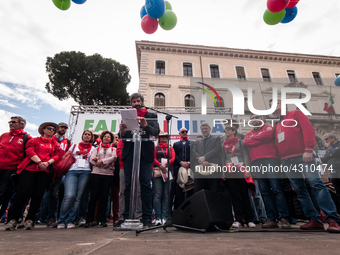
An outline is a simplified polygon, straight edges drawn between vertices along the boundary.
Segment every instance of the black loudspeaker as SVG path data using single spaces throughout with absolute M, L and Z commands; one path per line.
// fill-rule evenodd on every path
M 214 192 L 207 190 L 201 190 L 193 195 L 188 199 L 173 213 L 172 220 L 172 224 L 180 230 L 182 225 L 184 227 L 181 229 L 186 229 L 190 228 L 202 231 L 202 232 L 207 231 L 216 230 L 215 225 L 221 229 L 228 230 L 233 222 L 233 218 L 230 197 L 223 193 L 218 192 Z

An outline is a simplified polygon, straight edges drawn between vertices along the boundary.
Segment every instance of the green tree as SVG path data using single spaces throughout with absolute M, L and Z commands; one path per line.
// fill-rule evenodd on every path
M 65 51 L 55 55 L 54 57 L 47 57 L 46 66 L 46 72 L 48 73 L 49 81 L 45 86 L 46 90 L 60 100 L 64 100 L 71 97 L 78 103 L 82 105 L 129 105 L 129 97 L 126 88 L 131 79 L 128 67 L 112 59 L 104 58 L 98 54 L 87 56 L 83 53 L 73 51 L 69 52 Z

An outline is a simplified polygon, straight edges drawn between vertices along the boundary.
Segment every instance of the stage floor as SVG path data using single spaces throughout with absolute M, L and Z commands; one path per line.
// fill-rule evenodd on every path
M 331 234 L 325 231 L 311 232 L 300 231 L 299 226 L 304 223 L 293 224 L 293 229 L 289 231 L 277 229 L 272 230 L 265 230 L 269 232 L 254 232 L 263 230 L 259 224 L 256 229 L 240 228 L 238 232 L 208 232 L 203 234 L 196 232 L 180 231 L 173 227 L 168 228 L 166 232 L 162 228 L 141 233 L 137 237 L 135 231 L 112 231 L 112 224 L 110 221 L 108 228 L 102 228 L 94 227 L 86 229 L 82 228 L 68 229 L 52 229 L 48 228 L 44 225 L 37 225 L 34 230 L 29 231 L 25 230 L 3 231 L 4 224 L 0 224 L 0 254 L 35 254 L 39 255 L 70 254 L 91 254 L 95 255 L 104 254 L 184 254 L 188 255 L 195 254 L 249 254 L 253 255 L 260 254 L 269 254 L 273 255 L 288 254 L 335 254 L 339 248 L 340 234 Z

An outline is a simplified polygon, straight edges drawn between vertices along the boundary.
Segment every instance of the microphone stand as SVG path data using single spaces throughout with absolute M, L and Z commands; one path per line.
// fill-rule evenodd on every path
M 136 229 L 136 237 L 139 233 L 155 229 L 162 228 L 166 231 L 166 228 L 169 227 L 173 226 L 171 218 L 171 211 L 170 192 L 171 187 L 170 182 L 170 171 L 171 171 L 169 163 L 170 159 L 170 147 L 169 145 L 170 141 L 170 137 L 169 133 L 170 129 L 169 123 L 172 118 L 177 118 L 178 120 L 178 117 L 158 110 L 150 107 L 142 106 L 148 109 L 152 110 L 158 113 L 164 114 L 166 117 L 168 134 L 167 149 L 168 153 L 167 154 L 168 177 L 168 187 L 167 191 L 168 199 L 168 217 L 165 224 L 145 229 Z M 179 226 L 179 227 L 187 229 L 191 229 L 191 228 L 184 226 Z

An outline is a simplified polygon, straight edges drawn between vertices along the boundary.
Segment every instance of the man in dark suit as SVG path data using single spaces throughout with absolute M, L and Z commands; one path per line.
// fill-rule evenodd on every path
M 175 198 L 174 203 L 174 210 L 175 210 L 189 197 L 193 194 L 193 189 L 183 192 L 182 188 L 178 185 L 177 180 L 178 173 L 180 167 L 183 167 L 187 169 L 190 168 L 190 147 L 191 145 L 189 140 L 188 139 L 188 132 L 186 128 L 182 127 L 179 131 L 180 141 L 176 142 L 173 144 L 173 148 L 175 152 L 174 173 L 174 180 L 175 180 L 172 184 L 172 197 L 174 197 Z
M 159 133 L 159 127 L 156 114 L 148 112 L 148 110 L 143 106 L 144 100 L 143 95 L 139 93 L 133 93 L 130 97 L 132 107 L 137 109 L 137 119 L 139 123 L 141 131 L 144 131 L 142 135 L 140 167 L 139 180 L 141 187 L 142 215 L 144 226 L 152 226 L 151 222 L 152 206 L 152 189 L 151 185 L 152 171 L 152 166 L 154 159 L 154 143 L 150 138 L 150 136 L 157 136 Z M 124 194 L 125 198 L 125 210 L 123 214 L 125 220 L 129 217 L 130 194 L 131 188 L 131 183 L 133 160 L 134 143 L 130 140 L 124 140 L 128 138 L 132 139 L 133 135 L 131 131 L 126 131 L 126 125 L 121 122 L 119 136 L 124 141 L 121 158 L 124 163 L 125 186 L 125 190 Z
M 196 142 L 193 151 L 193 156 L 198 164 L 195 166 L 194 174 L 195 172 L 194 191 L 195 193 L 203 189 L 214 191 L 220 191 L 221 185 L 221 173 L 216 172 L 207 175 L 203 175 L 197 172 L 197 166 L 198 165 L 203 165 L 203 168 L 207 169 L 211 164 L 209 163 L 220 165 L 221 151 L 221 142 L 219 137 L 215 137 L 210 135 L 211 129 L 208 123 L 204 122 L 200 125 L 201 132 L 204 138 Z

